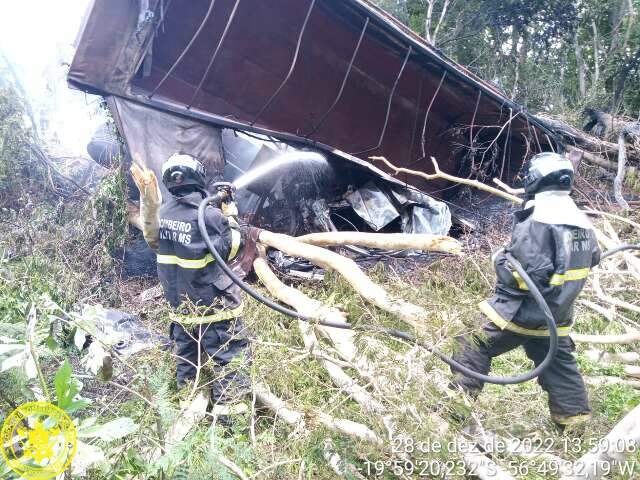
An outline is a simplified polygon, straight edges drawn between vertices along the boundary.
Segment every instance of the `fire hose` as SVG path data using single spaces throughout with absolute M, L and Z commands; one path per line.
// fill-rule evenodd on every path
M 367 325 L 352 325 L 345 322 L 318 320 L 285 307 L 259 293 L 239 277 L 228 265 L 216 249 L 207 231 L 205 220 L 205 209 L 211 203 L 220 204 L 224 192 L 220 192 L 206 198 L 200 203 L 198 211 L 198 226 L 205 243 L 218 264 L 227 276 L 239 287 L 254 299 L 277 312 L 294 318 L 326 327 L 363 332 L 384 334 L 423 348 L 436 356 L 454 370 L 483 382 L 504 385 L 509 385 L 523 383 L 540 376 L 555 358 L 558 348 L 558 332 L 555 320 L 549 307 L 537 286 L 527 273 L 519 261 L 507 252 L 506 257 L 528 287 L 530 293 L 542 311 L 549 331 L 549 349 L 543 361 L 530 371 L 519 375 L 502 377 L 486 375 L 473 370 L 451 358 L 435 347 L 420 340 L 410 333 L 396 329 Z M 640 250 L 640 245 L 622 245 L 603 254 L 602 259 L 617 253 L 628 250 Z

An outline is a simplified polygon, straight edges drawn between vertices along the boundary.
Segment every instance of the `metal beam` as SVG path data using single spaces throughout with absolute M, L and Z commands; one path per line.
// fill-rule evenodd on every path
M 312 11 L 317 0 L 311 0 L 304 22 L 300 31 L 295 52 L 294 57 L 287 75 L 278 88 L 261 109 L 250 124 L 250 126 L 253 126 L 274 100 L 279 94 L 289 80 L 295 69 L 297 62 L 303 37 Z
M 230 15 L 218 44 L 203 76 L 200 81 L 191 100 L 186 108 L 190 109 L 194 103 L 217 57 L 223 43 L 227 35 L 236 13 L 240 2 L 240 0 L 236 0 L 236 2 Z
M 399 72 L 397 76 L 391 91 L 388 102 L 385 119 L 378 143 L 374 146 L 364 150 L 351 154 L 354 155 L 360 155 L 378 149 L 382 144 L 385 135 L 389 120 L 393 100 L 398 85 L 407 64 L 410 56 L 413 50 L 413 46 L 409 46 L 409 48 L 407 52 Z
M 150 100 L 161 87 L 167 79 L 173 72 L 177 66 L 182 60 L 188 52 L 199 35 L 203 29 L 212 12 L 213 8 L 215 4 L 216 0 L 211 0 L 208 11 L 205 16 L 200 25 L 182 52 L 150 94 L 149 96 Z

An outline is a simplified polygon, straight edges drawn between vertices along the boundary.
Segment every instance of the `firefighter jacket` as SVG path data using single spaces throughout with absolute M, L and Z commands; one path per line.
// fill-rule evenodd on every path
M 574 302 L 584 286 L 591 268 L 600 262 L 600 251 L 593 230 L 572 225 L 544 223 L 533 219 L 533 208 L 515 212 L 514 226 L 510 245 L 494 256 L 494 266 L 498 277 L 494 296 L 480 304 L 481 311 L 497 326 L 524 335 L 545 336 L 549 334 L 543 312 L 534 299 L 528 292 L 528 287 L 505 257 L 505 251 L 510 252 L 522 265 L 542 294 L 549 306 L 558 327 L 558 335 L 568 335 L 573 319 Z
M 163 287 L 166 299 L 175 310 L 172 320 L 182 324 L 193 324 L 217 322 L 241 316 L 242 310 L 242 302 L 239 288 L 232 281 L 221 269 L 208 249 L 199 231 L 197 218 L 199 205 L 203 198 L 199 193 L 195 192 L 182 197 L 171 196 L 160 210 L 159 247 L 157 257 L 158 276 Z M 232 228 L 228 220 L 219 209 L 209 205 L 205 211 L 205 219 L 208 233 L 215 247 L 222 257 L 230 260 L 235 257 L 240 246 L 240 234 L 238 229 Z

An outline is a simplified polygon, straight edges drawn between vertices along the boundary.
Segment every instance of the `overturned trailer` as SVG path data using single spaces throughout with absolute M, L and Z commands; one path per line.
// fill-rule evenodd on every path
M 281 225 L 264 225 L 291 233 L 337 227 L 375 230 L 444 233 L 450 226 L 447 207 L 424 193 L 446 199 L 454 186 L 445 181 L 392 176 L 368 162 L 368 156 L 383 155 L 397 165 L 427 172 L 433 169 L 430 157 L 435 156 L 444 172 L 484 179 L 496 177 L 512 182 L 528 155 L 558 147 L 553 132 L 491 85 L 454 62 L 379 9 L 362 0 L 95 0 L 87 14 L 68 80 L 73 87 L 105 96 L 132 159 L 157 171 L 163 160 L 176 151 L 194 154 L 205 162 L 214 180 L 224 175 L 229 179 L 286 150 L 319 152 L 329 166 L 318 175 L 292 175 L 288 169 L 248 190 L 244 212 L 255 220 L 270 207 L 274 212 L 286 207 L 295 212 L 292 218 L 263 218 Z

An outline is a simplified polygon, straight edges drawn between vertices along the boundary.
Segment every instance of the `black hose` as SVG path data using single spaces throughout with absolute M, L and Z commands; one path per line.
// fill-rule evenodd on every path
M 630 250 L 640 250 L 640 244 L 636 245 L 629 244 L 625 244 L 620 246 L 619 246 L 610 250 L 606 252 L 601 255 L 601 261 L 608 257 L 623 251 Z
M 235 274 L 220 255 L 212 242 L 207 230 L 205 220 L 205 209 L 210 202 L 218 201 L 220 197 L 216 194 L 205 198 L 200 204 L 198 210 L 198 227 L 205 243 L 218 264 L 225 273 L 229 276 L 231 280 L 254 299 L 279 313 L 306 321 L 312 320 L 311 318 L 296 311 L 287 308 L 262 295 L 247 284 Z M 351 325 L 344 322 L 328 322 L 321 323 L 322 325 L 342 329 L 352 329 Z
M 213 244 L 207 230 L 205 220 L 205 209 L 210 202 L 219 200 L 219 195 L 214 195 L 202 200 L 198 210 L 198 224 L 200 232 L 208 248 L 223 271 L 229 276 L 232 281 L 253 298 L 270 308 L 280 313 L 308 322 L 312 322 L 322 326 L 341 329 L 385 334 L 421 347 L 434 354 L 454 370 L 483 382 L 504 385 L 524 383 L 537 377 L 547 368 L 556 355 L 558 347 L 558 336 L 557 327 L 551 311 L 535 283 L 531 279 L 522 266 L 510 253 L 506 253 L 506 258 L 516 270 L 527 286 L 535 301 L 544 313 L 549 332 L 549 349 L 543 361 L 533 369 L 526 373 L 520 375 L 505 377 L 499 377 L 482 374 L 471 369 L 449 357 L 435 347 L 424 343 L 408 332 L 395 329 L 365 325 L 353 326 L 345 322 L 338 322 L 322 320 L 318 321 L 308 316 L 287 308 L 260 294 L 247 284 L 235 274 L 220 255 Z M 623 250 L 640 249 L 639 245 L 625 245 L 602 255 L 603 260 L 608 256 Z

